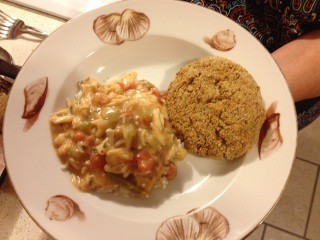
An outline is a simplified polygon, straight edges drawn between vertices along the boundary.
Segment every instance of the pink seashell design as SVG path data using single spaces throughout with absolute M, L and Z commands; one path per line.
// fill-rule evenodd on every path
M 235 34 L 232 30 L 226 29 L 228 30 L 223 30 L 218 32 L 210 39 L 206 39 L 205 42 L 209 44 L 211 47 L 221 51 L 228 51 L 235 47 L 236 43 L 236 39 Z
M 75 215 L 77 215 L 81 219 L 85 218 L 83 213 L 79 208 L 77 204 L 71 199 L 68 197 L 64 195 L 56 195 L 48 199 L 45 211 L 45 215 L 51 220 L 60 221 L 64 221 L 69 219 Z

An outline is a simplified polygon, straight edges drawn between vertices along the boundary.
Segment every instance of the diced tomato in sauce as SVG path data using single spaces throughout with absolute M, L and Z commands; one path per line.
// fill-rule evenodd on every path
M 105 156 L 101 155 L 97 153 L 92 155 L 91 154 L 90 161 L 90 167 L 91 169 L 100 170 L 104 170 L 104 165 L 105 167 L 106 161 Z
M 107 95 L 101 92 L 96 92 L 93 97 L 92 100 L 93 104 L 98 105 L 102 104 L 106 104 L 110 102 L 111 100 Z
M 144 124 L 149 128 L 151 123 L 151 120 L 149 116 L 146 116 L 143 120 Z
M 121 81 L 123 82 L 119 82 L 120 87 L 125 91 L 132 89 L 134 89 L 136 87 L 134 82 L 125 82 Z
M 76 142 L 82 141 L 86 138 L 86 134 L 84 132 L 80 131 L 76 131 L 73 136 L 73 140 Z
M 151 91 L 151 93 L 157 97 L 160 97 L 160 91 L 156 88 L 152 88 Z
M 90 135 L 86 137 L 85 141 L 88 147 L 89 146 L 94 146 L 95 142 L 95 136 L 91 135 Z
M 157 97 L 158 97 L 158 101 L 161 103 L 165 103 L 163 102 L 167 100 L 167 91 L 164 91 L 160 92 L 159 89 L 155 88 L 152 88 L 151 91 L 151 93 Z
M 172 162 L 170 162 L 169 165 L 169 169 L 166 177 L 167 177 L 168 180 L 172 180 L 177 174 L 177 169 L 176 165 Z
M 152 173 L 154 169 L 154 163 L 155 165 L 154 159 L 150 154 L 149 152 L 145 151 L 140 151 L 139 153 L 135 155 L 134 159 L 136 162 L 138 171 L 143 175 L 146 175 Z

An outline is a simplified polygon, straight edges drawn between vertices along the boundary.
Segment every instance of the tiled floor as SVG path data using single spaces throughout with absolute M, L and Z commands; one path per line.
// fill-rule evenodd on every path
M 261 226 L 252 233 L 246 240 L 320 240 L 320 153 L 320 118 L 306 128 L 300 131 L 298 135 L 298 143 L 296 157 L 290 177 L 286 188 L 280 200 L 275 208 Z

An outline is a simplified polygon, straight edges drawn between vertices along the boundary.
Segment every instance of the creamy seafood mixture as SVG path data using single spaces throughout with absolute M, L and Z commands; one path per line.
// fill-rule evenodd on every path
M 125 75 L 120 79 L 114 79 L 103 83 L 91 78 L 79 83 L 80 90 L 73 99 L 68 101 L 67 107 L 51 115 L 50 121 L 53 143 L 65 168 L 72 172 L 72 183 L 81 190 L 86 191 L 92 190 L 117 193 L 122 195 L 139 196 L 148 196 L 151 190 L 156 187 L 165 187 L 168 181 L 174 178 L 177 172 L 175 161 L 184 159 L 186 151 L 175 136 L 169 123 L 165 103 L 165 95 L 161 94 L 159 90 L 146 80 L 136 80 L 136 73 L 132 72 Z

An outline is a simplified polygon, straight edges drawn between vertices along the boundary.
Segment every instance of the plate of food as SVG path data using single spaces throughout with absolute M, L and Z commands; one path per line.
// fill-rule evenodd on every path
M 4 121 L 4 151 L 8 173 L 21 202 L 34 221 L 47 233 L 57 239 L 242 239 L 257 227 L 265 218 L 279 199 L 287 181 L 295 154 L 297 131 L 294 103 L 283 75 L 266 49 L 242 27 L 216 12 L 185 2 L 165 0 L 134 0 L 114 3 L 89 12 L 69 21 L 41 43 L 22 68 L 11 91 Z

